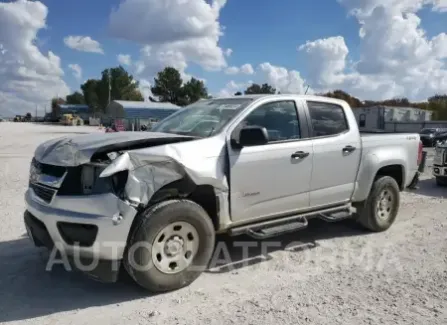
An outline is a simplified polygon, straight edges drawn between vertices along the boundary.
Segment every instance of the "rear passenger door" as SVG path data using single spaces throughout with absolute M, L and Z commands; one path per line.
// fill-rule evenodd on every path
M 343 107 L 337 104 L 321 101 L 305 101 L 307 107 L 309 122 L 311 129 L 311 134 L 313 141 L 313 152 L 314 154 L 310 193 L 310 206 L 314 208 L 319 207 L 346 202 L 350 199 L 354 189 L 361 156 L 361 146 L 359 132 L 357 127 L 350 127 Z

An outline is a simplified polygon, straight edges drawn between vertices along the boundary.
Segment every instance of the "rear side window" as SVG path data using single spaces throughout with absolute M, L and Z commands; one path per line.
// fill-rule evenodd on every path
M 313 131 L 313 136 L 327 136 L 336 135 L 344 132 L 349 130 L 345 114 L 343 108 L 339 105 L 321 102 L 307 101 L 307 104 L 309 111 L 312 123 Z

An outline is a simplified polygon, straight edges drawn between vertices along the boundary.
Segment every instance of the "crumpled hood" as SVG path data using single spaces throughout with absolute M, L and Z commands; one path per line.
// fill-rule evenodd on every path
M 60 166 L 78 166 L 89 162 L 94 154 L 100 152 L 109 152 L 121 150 L 129 150 L 146 146 L 152 146 L 179 142 L 194 139 L 194 137 L 164 133 L 150 132 L 117 132 L 115 133 L 92 133 L 92 134 L 72 136 L 54 139 L 45 142 L 38 146 L 35 152 L 35 159 L 41 163 Z

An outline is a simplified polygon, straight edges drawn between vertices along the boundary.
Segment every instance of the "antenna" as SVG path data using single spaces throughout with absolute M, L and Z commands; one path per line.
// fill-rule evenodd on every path
M 308 84 L 305 92 L 305 94 L 307 94 L 309 87 L 309 86 Z

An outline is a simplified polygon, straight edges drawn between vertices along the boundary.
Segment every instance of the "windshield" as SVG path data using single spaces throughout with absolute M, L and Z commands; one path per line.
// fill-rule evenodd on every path
M 435 129 L 422 129 L 420 133 L 421 134 L 430 134 L 435 132 L 437 130 Z
M 208 137 L 217 133 L 237 114 L 252 102 L 253 98 L 229 98 L 227 99 L 216 99 L 202 100 L 192 104 L 171 115 L 158 123 L 150 131 L 194 136 L 201 137 Z

